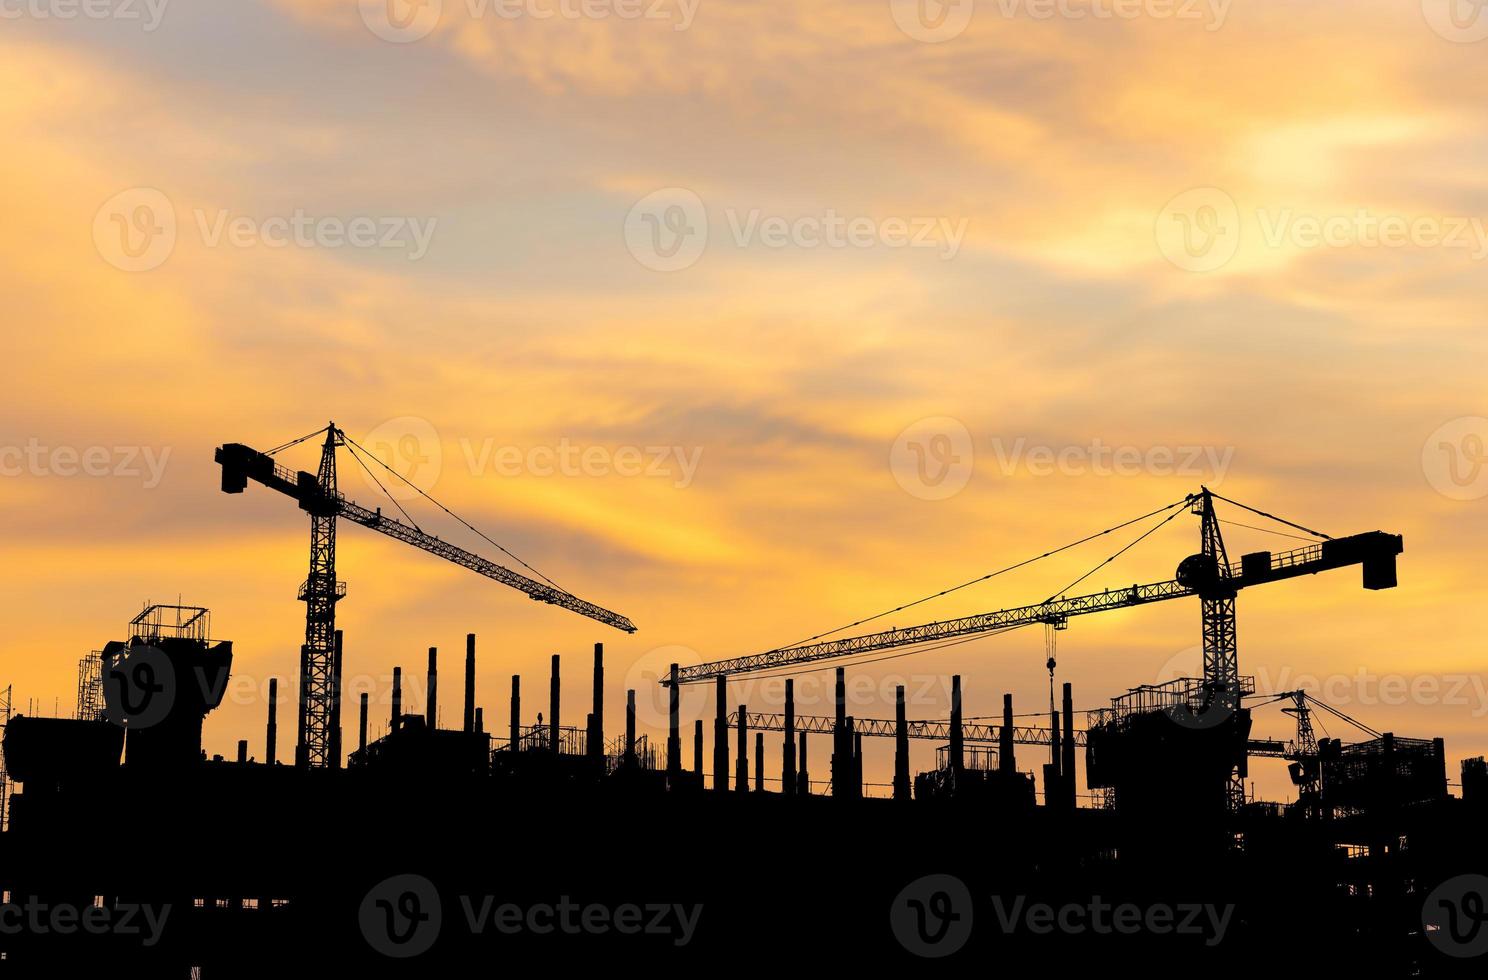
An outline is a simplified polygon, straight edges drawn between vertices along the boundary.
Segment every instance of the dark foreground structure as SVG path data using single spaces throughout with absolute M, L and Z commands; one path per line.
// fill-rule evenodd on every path
M 901 698 L 891 722 L 846 717 L 840 670 L 836 718 L 784 716 L 731 712 L 720 680 L 712 770 L 704 773 L 701 720 L 685 753 L 675 697 L 665 751 L 635 733 L 633 697 L 622 737 L 604 740 L 602 651 L 595 647 L 594 708 L 584 727 L 563 727 L 556 657 L 544 724 L 523 725 L 518 679 L 504 736 L 488 734 L 473 694 L 475 638 L 468 640 L 461 728 L 438 730 L 432 697 L 424 714 L 406 713 L 396 685 L 385 736 L 368 743 L 366 699 L 360 704 L 355 750 L 340 753 L 340 704 L 331 736 L 339 764 L 322 769 L 278 762 L 276 705 L 271 704 L 262 762 L 201 757 L 201 719 L 219 703 L 231 666 L 232 644 L 208 639 L 204 614 L 157 606 L 131 621 L 131 637 L 105 646 L 83 685 L 78 719 L 13 717 L 3 740 L 8 776 L 20 782 L 0 844 L 0 970 L 19 976 L 255 977 L 472 975 L 514 969 L 665 970 L 673 966 L 705 976 L 824 967 L 1018 969 L 1056 976 L 1096 968 L 1229 976 L 1321 970 L 1365 976 L 1482 976 L 1488 937 L 1485 777 L 1481 759 L 1464 766 L 1462 798 L 1449 797 L 1442 742 L 1381 736 L 1358 742 L 1312 741 L 1303 698 L 1296 742 L 1251 739 L 1249 710 L 1213 710 L 1197 680 L 1134 690 L 1076 727 L 1068 693 L 1046 727 L 1017 728 L 1007 697 L 1002 725 L 963 724 L 957 677 L 949 722 L 908 722 Z M 1289 805 L 1231 801 L 1228 779 L 1253 753 L 1289 758 L 1300 799 Z M 862 738 L 895 738 L 894 800 L 862 796 Z M 936 769 L 910 777 L 907 739 L 945 738 Z M 1073 766 L 1077 747 L 1103 806 L 1077 808 Z M 1014 754 L 1026 744 L 1024 764 L 1041 759 L 1043 794 Z M 812 794 L 812 769 L 831 777 L 831 795 Z M 782 732 L 766 762 L 762 730 Z M 330 840 L 307 840 L 305 827 L 325 828 Z

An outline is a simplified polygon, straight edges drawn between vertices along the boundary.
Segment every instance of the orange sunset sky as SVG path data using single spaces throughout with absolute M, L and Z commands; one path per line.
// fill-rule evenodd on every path
M 295 677 L 308 543 L 305 515 L 261 486 L 223 496 L 211 449 L 230 440 L 266 449 L 334 420 L 441 501 L 564 586 L 637 622 L 633 637 L 608 630 L 352 525 L 341 528 L 348 685 L 384 698 L 395 663 L 420 680 L 425 648 L 441 647 L 443 718 L 456 725 L 464 633 L 480 635 L 479 699 L 490 729 L 505 731 L 510 674 L 523 674 L 527 723 L 545 708 L 547 657 L 565 654 L 565 723 L 583 724 L 590 643 L 607 643 L 609 733 L 619 733 L 626 685 L 641 688 L 641 731 L 663 737 L 657 671 L 788 643 L 958 583 L 1175 501 L 1201 484 L 1333 535 L 1380 529 L 1405 535 L 1398 590 L 1363 592 L 1356 569 L 1250 591 L 1239 598 L 1240 664 L 1263 691 L 1305 686 L 1379 730 L 1447 740 L 1451 780 L 1462 757 L 1488 752 L 1488 668 L 1481 618 L 1488 484 L 1483 283 L 1488 265 L 1488 10 L 1446 0 L 1209 2 L 772 0 L 559 0 L 380 0 L 112 0 L 68 18 L 68 0 L 0 0 L 0 271 L 6 295 L 0 582 L 8 602 L 0 671 L 21 709 L 73 711 L 77 659 L 115 638 L 146 599 L 211 606 L 215 635 L 236 641 L 235 687 L 206 725 L 206 749 L 230 755 L 241 736 L 261 755 L 267 677 Z M 857 668 L 856 716 L 892 717 L 892 685 L 910 686 L 910 717 L 945 717 L 950 673 L 964 674 L 968 715 L 1047 707 L 1043 635 L 1029 630 Z M 1059 638 L 1060 675 L 1089 709 L 1132 686 L 1199 672 L 1199 608 L 1186 600 L 1076 620 Z M 878 622 L 899 626 L 1046 599 L 1133 537 L 1139 528 Z M 1197 520 L 1184 515 L 1081 585 L 1083 591 L 1166 578 L 1197 545 Z M 407 502 L 423 527 L 484 554 L 493 550 L 434 509 Z M 342 489 L 365 506 L 391 506 L 343 455 Z M 1230 526 L 1231 553 L 1303 543 Z M 1251 767 L 1261 796 L 1291 798 L 1277 762 Z M 830 713 L 821 672 L 804 676 L 802 712 Z M 1256 712 L 1257 734 L 1285 737 L 1291 721 L 1273 707 Z M 868 746 L 868 781 L 888 781 L 889 742 Z M 778 681 L 734 692 L 760 710 L 778 702 Z M 684 704 L 688 763 L 691 719 L 712 708 L 698 690 Z M 813 777 L 827 778 L 826 740 L 812 747 Z M 313 469 L 316 450 L 300 446 L 282 460 Z M 294 729 L 281 712 L 281 757 Z

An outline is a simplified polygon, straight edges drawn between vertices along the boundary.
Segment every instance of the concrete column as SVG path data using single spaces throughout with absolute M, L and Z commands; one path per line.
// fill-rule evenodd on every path
M 398 732 L 401 724 L 402 704 L 402 685 L 401 681 L 402 673 L 401 667 L 395 667 L 393 671 L 393 682 L 391 712 L 391 719 L 389 729 L 390 733 Z
M 240 739 L 237 744 L 237 762 L 244 765 L 248 760 L 248 741 L 245 739 Z
M 553 654 L 551 660 L 549 735 L 550 748 L 555 754 L 561 751 L 559 724 L 560 704 L 560 658 L 559 654 Z
M 704 768 L 703 723 L 701 719 L 696 719 L 694 726 L 694 770 L 698 777 L 700 785 L 704 777 Z
M 837 798 L 844 798 L 849 793 L 851 757 L 851 745 L 846 716 L 845 668 L 837 667 L 835 673 L 835 683 L 834 690 L 835 712 L 833 740 L 833 750 L 831 762 L 831 785 L 832 795 Z
M 635 690 L 627 690 L 625 764 L 629 767 L 637 766 L 637 759 L 635 751 L 636 739 L 636 723 Z
M 853 738 L 853 763 L 854 795 L 855 799 L 861 798 L 863 794 L 862 734 L 855 732 Z
M 755 792 L 763 792 L 764 788 L 764 736 L 762 732 L 757 732 L 755 738 Z
M 331 702 L 332 707 L 331 728 L 329 734 L 329 768 L 340 768 L 342 764 L 342 728 L 341 721 L 343 644 L 343 631 L 338 629 L 334 633 Z
M 437 728 L 437 647 L 430 647 L 428 651 L 427 686 L 426 726 L 431 733 Z
M 782 748 L 783 752 L 782 781 L 782 795 L 788 797 L 794 796 L 796 789 L 795 717 L 795 709 L 793 679 L 787 678 L 785 684 L 785 718 Z
M 952 680 L 952 691 L 950 744 L 950 765 L 954 773 L 959 775 L 964 767 L 964 748 L 962 720 L 961 675 L 953 675 Z
M 738 744 L 736 780 L 736 791 L 740 793 L 748 792 L 749 775 L 748 768 L 747 733 L 746 706 L 741 704 L 738 708 L 736 719 Z
M 478 706 L 475 709 L 475 732 L 479 734 L 484 734 L 483 713 L 483 709 Z
M 515 674 L 511 677 L 510 717 L 509 750 L 514 752 L 520 750 L 520 676 Z
M 1064 801 L 1066 809 L 1075 809 L 1077 802 L 1077 788 L 1075 778 L 1075 762 L 1074 715 L 1071 683 L 1065 682 L 1062 689 L 1063 717 L 1064 726 L 1061 761 L 1061 784 L 1064 791 Z
M 809 796 L 811 792 L 808 759 L 808 743 L 807 732 L 803 730 L 799 734 L 798 796 Z
M 476 731 L 475 718 L 476 635 L 468 632 L 466 639 L 465 681 L 464 685 L 463 728 L 466 732 Z
M 603 698 L 604 683 L 603 643 L 594 643 L 593 693 L 593 701 L 592 720 L 589 732 L 589 756 L 598 762 L 603 759 L 605 753 L 604 742 Z
M 729 784 L 729 766 L 726 692 L 726 678 L 721 675 L 716 678 L 716 703 L 714 759 L 714 788 L 719 791 L 727 791 Z
M 1016 764 L 1014 744 L 1014 720 L 1013 701 L 1011 693 L 1005 693 L 1003 701 L 1003 718 L 1002 727 L 999 733 L 999 770 L 1006 775 L 1016 772 Z
M 364 692 L 360 696 L 359 727 L 359 751 L 365 753 L 367 745 L 369 700 L 369 695 Z
M 277 678 L 270 678 L 268 698 L 268 715 L 266 737 L 266 764 L 271 766 L 276 763 L 277 740 L 277 716 L 278 682 Z
M 905 689 L 902 685 L 896 687 L 896 712 L 895 757 L 893 784 L 893 795 L 896 800 L 909 800 L 911 796 L 908 753 L 909 749 L 906 716 Z
M 678 681 L 678 664 L 672 663 L 670 667 L 670 682 L 668 687 L 669 709 L 669 725 L 666 749 L 667 757 L 667 777 L 669 786 L 675 786 L 681 771 L 681 762 L 679 705 L 680 695 Z

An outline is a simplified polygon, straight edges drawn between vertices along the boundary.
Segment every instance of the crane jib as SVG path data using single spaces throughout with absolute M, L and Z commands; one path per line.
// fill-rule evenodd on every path
M 1357 564 L 1362 568 L 1363 586 L 1374 591 L 1396 586 L 1396 558 L 1403 550 L 1403 537 L 1373 530 L 1281 553 L 1260 552 L 1244 555 L 1238 563 L 1212 569 L 1208 580 L 1170 581 L 1106 591 L 910 627 L 773 650 L 768 652 L 678 668 L 677 683 L 695 682 L 717 677 L 784 667 L 976 635 L 1187 596 L 1231 595 L 1243 588 Z
M 301 508 L 314 516 L 343 518 L 397 539 L 523 592 L 535 600 L 561 607 L 622 631 L 635 633 L 636 627 L 628 618 L 588 602 L 550 585 L 537 581 L 420 530 L 357 504 L 337 492 L 327 493 L 315 475 L 304 471 L 295 472 L 277 464 L 274 458 L 242 444 L 229 443 L 218 448 L 213 456 L 221 466 L 221 489 L 227 493 L 242 493 L 250 480 L 295 499 Z

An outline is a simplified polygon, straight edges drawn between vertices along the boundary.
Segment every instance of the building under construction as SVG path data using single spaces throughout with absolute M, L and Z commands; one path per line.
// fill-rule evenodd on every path
M 519 574 L 345 498 L 335 487 L 336 450 L 358 450 L 333 424 L 324 433 L 319 471 L 297 473 L 238 443 L 217 451 L 226 492 L 257 482 L 293 498 L 312 521 L 298 685 L 271 683 L 263 731 L 241 739 L 234 757 L 204 757 L 202 720 L 220 704 L 232 669 L 233 643 L 214 636 L 207 609 L 151 605 L 80 665 L 76 717 L 11 716 L 4 732 L 5 776 L 17 783 L 0 837 L 0 890 L 29 926 L 0 930 L 0 963 L 20 975 L 119 975 L 211 978 L 279 974 L 428 975 L 431 970 L 525 962 L 581 967 L 631 962 L 723 972 L 763 967 L 916 964 L 924 957 L 1057 971 L 1120 963 L 1238 976 L 1268 962 L 1406 976 L 1478 975 L 1477 936 L 1488 931 L 1482 905 L 1458 895 L 1487 870 L 1488 775 L 1480 758 L 1462 765 L 1460 797 L 1449 795 L 1444 742 L 1379 732 L 1300 691 L 1259 692 L 1237 664 L 1235 596 L 1246 587 L 1359 565 L 1366 589 L 1393 588 L 1402 539 L 1377 531 L 1229 561 L 1208 489 L 1148 516 L 1199 518 L 1201 547 L 1169 580 L 901 629 L 816 641 L 716 663 L 673 665 L 664 681 L 670 711 L 663 743 L 638 730 L 633 690 L 622 722 L 606 719 L 604 646 L 553 657 L 546 691 L 515 675 L 497 703 L 477 697 L 477 636 L 468 634 L 455 684 L 434 646 L 423 665 L 423 705 L 407 704 L 403 671 L 394 671 L 389 705 L 342 704 L 343 660 L 356 655 L 334 623 L 345 588 L 335 571 L 335 524 L 344 517 L 609 627 L 633 632 L 630 620 L 566 593 L 538 574 Z M 909 719 L 903 687 L 878 718 L 849 714 L 846 683 L 853 656 L 1036 625 L 1057 632 L 1071 617 L 1190 596 L 1200 603 L 1205 676 L 1134 688 L 1094 711 L 1076 711 L 1074 684 L 1051 685 L 1048 712 L 1022 713 L 1006 691 L 1000 719 L 965 719 L 961 676 L 951 678 L 949 717 Z M 729 679 L 763 670 L 786 672 L 837 658 L 832 715 L 798 714 L 790 679 L 779 711 L 733 701 Z M 1279 805 L 1249 798 L 1244 781 L 1256 758 L 1284 760 L 1298 799 Z M 891 794 L 865 793 L 864 741 L 893 740 Z M 1258 738 L 1252 715 L 1274 704 L 1292 720 L 1295 737 Z M 709 717 L 682 717 L 680 690 L 689 683 L 708 686 Z M 1317 711 L 1357 726 L 1355 741 L 1314 737 Z M 934 767 L 911 772 L 910 741 L 936 745 Z M 460 703 L 458 728 L 439 727 L 439 699 Z M 562 668 L 577 658 L 587 682 L 573 698 Z M 649 909 L 630 925 L 590 910 Z M 151 928 L 126 930 L 119 921 L 146 908 Z M 1099 911 L 1135 909 L 1135 929 Z M 558 908 L 559 927 L 523 913 Z

